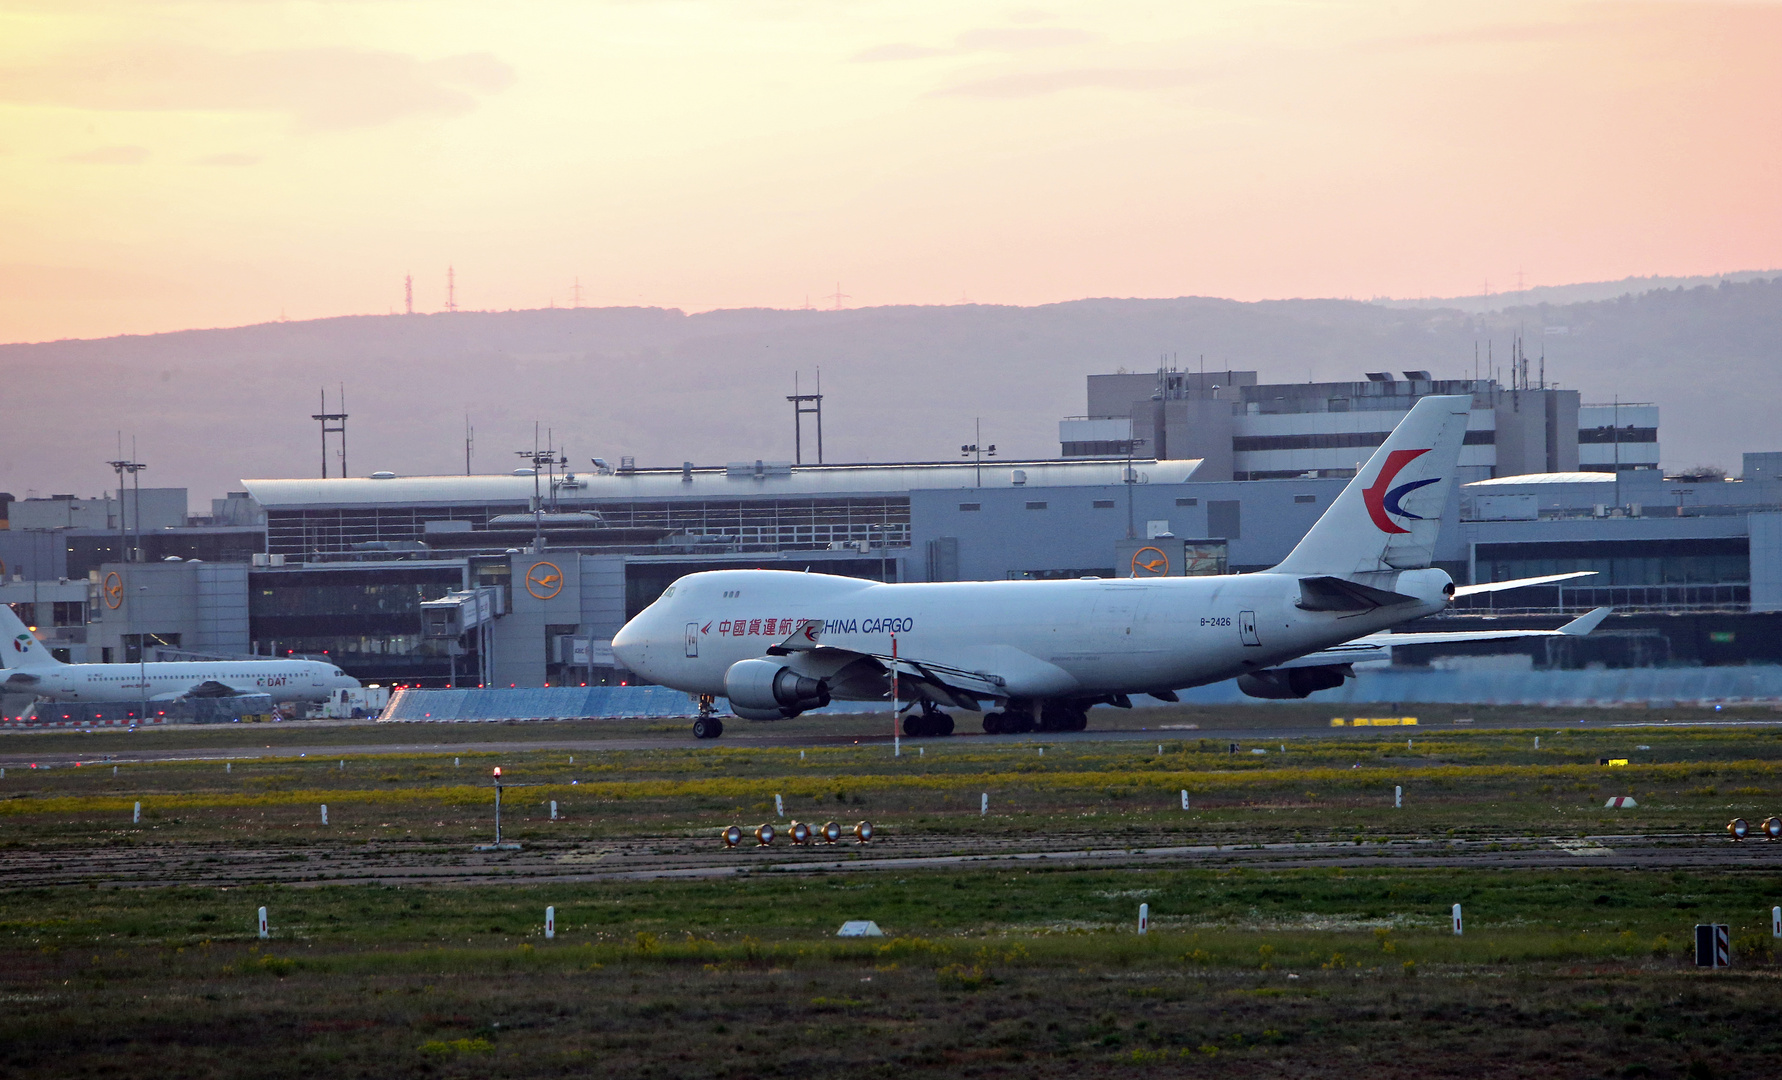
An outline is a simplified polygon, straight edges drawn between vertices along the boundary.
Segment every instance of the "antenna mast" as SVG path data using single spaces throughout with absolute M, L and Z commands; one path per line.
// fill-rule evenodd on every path
M 453 266 L 448 265 L 446 311 L 455 313 L 458 309 L 455 299 L 455 271 Z

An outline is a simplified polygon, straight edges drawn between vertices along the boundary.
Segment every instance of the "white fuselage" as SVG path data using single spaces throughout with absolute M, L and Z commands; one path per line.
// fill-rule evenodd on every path
M 360 683 L 325 661 L 271 660 L 258 661 L 170 662 L 91 664 L 67 664 L 21 670 L 39 679 L 17 690 L 58 702 L 134 702 L 171 699 L 189 694 L 200 688 L 226 687 L 237 694 L 269 694 L 276 703 L 326 701 L 333 689 L 357 688 Z
M 738 661 L 765 655 L 806 619 L 823 622 L 819 645 L 856 654 L 889 655 L 895 644 L 898 657 L 993 674 L 1002 680 L 1006 698 L 1082 697 L 1179 689 L 1232 678 L 1445 609 L 1449 576 L 1439 569 L 1403 570 L 1388 587 L 1417 601 L 1357 614 L 1303 610 L 1299 575 L 1269 573 L 1183 578 L 885 584 L 835 576 L 770 570 L 713 571 L 688 575 L 622 628 L 612 645 L 624 666 L 652 681 L 691 693 L 722 695 L 727 669 Z M 786 653 L 786 663 L 805 675 L 826 676 L 824 650 Z M 836 696 L 864 700 L 882 695 L 838 689 Z

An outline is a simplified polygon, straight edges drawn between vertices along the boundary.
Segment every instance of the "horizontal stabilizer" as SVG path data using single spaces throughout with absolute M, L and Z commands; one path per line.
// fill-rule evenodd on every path
M 1300 578 L 1301 597 L 1296 606 L 1310 611 L 1359 612 L 1401 604 L 1417 602 L 1415 597 L 1375 588 L 1352 581 L 1330 576 Z
M 1588 635 L 1597 628 L 1612 611 L 1611 607 L 1599 607 L 1561 626 L 1557 632 L 1567 636 L 1581 636 Z
M 1574 572 L 1460 586 L 1456 586 L 1453 593 L 1454 598 L 1485 593 L 1542 585 L 1588 576 L 1595 576 L 1598 571 L 1580 571 Z

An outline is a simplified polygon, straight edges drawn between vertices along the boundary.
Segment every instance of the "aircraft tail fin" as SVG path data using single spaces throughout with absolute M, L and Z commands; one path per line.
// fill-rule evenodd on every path
M 5 639 L 0 645 L 0 667 L 9 670 L 25 670 L 60 666 L 60 662 L 53 658 L 38 639 L 19 618 L 10 605 L 0 603 L 0 638 Z
M 1275 572 L 1348 577 L 1359 574 L 1429 567 L 1441 518 L 1453 483 L 1472 399 L 1465 395 L 1426 396 L 1416 403 Z

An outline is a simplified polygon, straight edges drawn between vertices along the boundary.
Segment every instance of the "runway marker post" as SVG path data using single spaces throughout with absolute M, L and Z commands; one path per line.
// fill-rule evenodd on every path
M 554 939 L 556 930 L 555 925 L 555 911 L 554 906 L 547 906 L 545 914 L 544 935 L 547 940 Z
M 265 940 L 269 938 L 269 927 L 266 907 L 262 906 L 258 908 L 257 919 L 258 936 L 260 940 Z
M 1463 923 L 1462 908 L 1461 904 L 1457 903 L 1452 906 L 1452 918 L 1453 934 L 1456 936 L 1463 936 Z
M 133 824 L 139 824 L 141 816 L 141 805 L 140 800 L 134 803 L 133 816 Z
M 774 799 L 776 817 L 785 817 L 782 796 L 776 793 Z
M 556 800 L 550 800 L 550 820 L 554 821 L 558 820 L 558 805 Z
M 327 804 L 320 804 L 320 810 L 321 824 L 325 826 L 328 825 L 328 815 Z
M 987 816 L 988 810 L 988 793 L 981 793 L 980 816 Z
M 1395 808 L 1402 808 L 1402 786 L 1395 786 L 1395 799 L 1394 804 Z
M 1142 903 L 1139 907 L 1138 934 L 1143 935 L 1148 934 L 1149 922 L 1149 914 L 1148 903 Z

